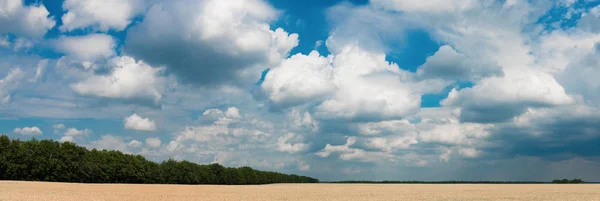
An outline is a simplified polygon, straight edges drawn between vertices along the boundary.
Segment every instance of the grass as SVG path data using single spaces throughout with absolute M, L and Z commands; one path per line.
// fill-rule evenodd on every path
M 594 184 L 571 185 L 551 184 L 414 184 L 315 184 L 284 184 L 239 186 L 189 185 L 147 185 L 125 184 L 86 184 L 4 181 L 0 181 L 0 201 L 36 201 L 40 200 L 51 201 L 77 201 L 81 200 L 100 201 L 157 201 L 161 200 L 178 201 L 188 200 L 195 201 L 280 201 L 322 200 L 333 201 L 384 200 L 410 201 L 414 200 L 431 201 L 450 201 L 471 200 L 486 201 L 509 200 L 548 201 L 559 201 L 578 200 L 593 201 L 600 200 L 600 185 Z

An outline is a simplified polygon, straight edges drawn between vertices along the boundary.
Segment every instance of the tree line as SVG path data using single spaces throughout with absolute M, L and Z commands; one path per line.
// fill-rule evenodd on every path
M 573 184 L 586 183 L 583 180 L 579 179 L 567 180 L 569 179 L 560 179 L 562 180 L 556 179 L 558 180 L 553 180 L 552 183 L 559 184 Z
M 39 140 L 33 139 L 24 141 L 17 139 L 11 139 L 5 135 L 0 135 L 0 180 L 48 181 L 55 182 L 100 183 L 127 183 L 150 184 L 213 184 L 236 185 L 284 183 L 319 183 L 318 179 L 304 176 L 283 174 L 275 172 L 255 170 L 249 167 L 232 168 L 216 164 L 202 165 L 186 161 L 178 161 L 171 159 L 158 163 L 151 161 L 140 155 L 127 154 L 113 150 L 100 150 L 94 149 L 90 150 L 70 142 L 59 142 L 51 140 Z

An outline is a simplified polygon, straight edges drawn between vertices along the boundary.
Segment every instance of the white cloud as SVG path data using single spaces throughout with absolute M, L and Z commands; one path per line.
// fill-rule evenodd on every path
M 354 120 L 399 118 L 417 111 L 420 106 L 420 94 L 412 91 L 409 83 L 413 81 L 410 74 L 399 69 L 398 65 L 388 63 L 385 59 L 385 54 L 368 52 L 357 46 L 348 45 L 341 49 L 340 53 L 328 58 L 321 57 L 314 51 L 309 56 L 297 55 L 287 60 L 280 66 L 271 70 L 265 78 L 262 88 L 269 99 L 277 105 L 295 105 L 313 102 L 318 104 L 314 113 L 317 118 L 326 119 L 350 119 Z
M 128 147 L 121 137 L 109 135 L 103 135 L 100 140 L 93 141 L 87 146 L 89 147 L 101 150 L 116 150 L 121 151 L 126 153 L 130 153 L 131 152 L 127 149 Z
M 600 32 L 600 25 L 597 20 L 600 20 L 600 5 L 597 6 L 589 10 L 589 12 L 585 13 L 582 14 L 581 18 L 577 23 L 578 27 L 586 31 L 593 32 L 597 33 Z
M 64 134 L 66 136 L 79 136 L 88 135 L 92 133 L 92 130 L 86 128 L 86 129 L 79 130 L 75 128 L 70 128 L 66 130 Z
M 301 171 L 309 171 L 310 169 L 310 165 L 305 163 L 304 161 L 298 161 L 298 169 Z
M 3 79 L 0 79 L 0 104 L 5 104 L 10 102 L 11 100 L 11 92 L 18 88 L 20 82 L 24 77 L 24 72 L 19 68 L 12 68 L 8 73 Z
M 55 21 L 50 17 L 47 9 L 42 4 L 27 6 L 24 5 L 22 0 L 0 0 L 0 33 L 9 33 L 33 37 L 41 37 L 50 29 L 55 26 Z
M 74 142 L 77 140 L 75 139 L 79 139 L 83 136 L 86 136 L 91 134 L 94 132 L 91 130 L 86 128 L 81 130 L 74 128 L 68 128 L 64 133 L 64 134 L 59 140 L 59 141 L 64 142 Z M 102 145 L 106 145 L 106 143 L 99 141 L 101 144 Z M 112 139 L 109 136 L 108 140 Z M 57 131 L 59 130 L 55 130 L 55 132 Z
M 293 153 L 305 151 L 308 147 L 308 145 L 303 143 L 296 143 L 294 144 L 286 142 L 296 136 L 295 135 L 291 133 L 289 133 L 284 136 L 280 137 L 277 142 L 277 150 L 281 151 L 282 152 L 286 152 Z
M 121 56 L 110 60 L 109 65 L 113 68 L 111 72 L 105 75 L 93 75 L 82 81 L 71 85 L 71 88 L 76 92 L 83 95 L 88 95 L 108 98 L 123 99 L 139 99 L 150 100 L 156 104 L 160 101 L 165 83 L 165 79 L 158 74 L 162 69 L 153 68 L 140 60 L 136 62 L 133 58 L 126 56 Z
M 337 90 L 337 86 L 332 82 L 333 76 L 333 68 L 331 65 L 331 57 L 326 58 L 319 55 L 318 51 L 313 51 L 308 55 L 297 54 L 281 63 L 279 67 L 271 69 L 266 76 L 264 81 L 261 86 L 263 91 L 267 94 L 269 100 L 278 105 L 287 106 L 301 104 L 316 99 L 323 99 Z
M 64 53 L 75 58 L 80 60 L 89 62 L 93 62 L 98 59 L 103 58 L 107 58 L 112 56 L 116 54 L 114 50 L 115 46 L 116 46 L 115 41 L 110 35 L 102 34 L 88 34 L 90 35 L 78 36 L 62 36 L 54 41 L 54 48 L 59 52 Z
M 137 114 L 133 114 L 130 116 L 124 119 L 124 125 L 125 129 L 135 130 L 144 131 L 154 131 L 156 130 L 156 126 L 154 121 L 149 119 L 150 118 L 143 118 Z
M 159 148 L 161 145 L 161 140 L 158 138 L 147 138 L 145 141 L 145 142 L 149 147 L 154 148 Z
M 74 142 L 74 138 L 73 136 L 69 136 L 65 135 L 66 136 L 62 136 L 59 140 L 61 142 Z
M 64 0 L 63 7 L 67 12 L 62 17 L 63 24 L 60 28 L 61 31 L 72 31 L 78 29 L 82 29 L 90 27 L 96 30 L 105 31 L 111 30 L 122 31 L 132 22 L 132 18 L 142 13 L 146 9 L 144 0 Z
M 470 58 L 457 52 L 450 46 L 445 45 L 440 47 L 438 51 L 433 55 L 427 58 L 426 63 L 421 66 L 417 69 L 417 75 L 422 78 L 440 78 L 453 81 L 458 80 L 473 80 L 475 81 L 489 76 L 502 75 L 503 73 L 501 68 L 495 64 L 491 63 L 477 62 L 478 59 Z
M 503 121 L 522 113 L 525 107 L 553 106 L 570 104 L 574 103 L 574 99 L 566 93 L 564 89 L 554 78 L 551 74 L 546 73 L 533 70 L 522 69 L 513 71 L 505 71 L 505 77 L 493 77 L 485 79 L 472 88 L 468 88 L 460 90 L 453 89 L 449 94 L 447 98 L 440 103 L 445 106 L 459 106 L 463 107 L 461 119 L 466 121 L 485 122 L 492 122 Z M 496 114 L 491 114 L 487 112 L 498 110 L 500 108 L 504 108 Z
M 209 109 L 205 111 L 199 119 L 212 122 L 208 125 L 198 126 L 187 126 L 179 132 L 169 144 L 167 147 L 170 151 L 174 151 L 187 142 L 191 140 L 198 142 L 211 142 L 212 147 L 224 146 L 239 143 L 240 139 L 235 138 L 244 135 L 251 135 L 253 131 L 256 134 L 262 134 L 257 131 L 233 128 L 228 127 L 235 123 L 239 123 L 241 115 L 236 107 L 231 107 L 225 112 L 219 109 Z
M 235 107 L 229 107 L 225 112 L 225 114 L 224 112 L 225 117 L 233 119 L 237 119 L 241 118 L 241 115 L 239 109 Z
M 127 54 L 143 60 L 153 65 L 164 65 L 183 82 L 201 85 L 215 85 L 237 83 L 250 84 L 260 78 L 260 72 L 266 68 L 277 64 L 288 55 L 289 51 L 298 44 L 298 35 L 286 33 L 282 28 L 271 30 L 269 24 L 278 17 L 278 12 L 263 0 L 235 0 L 231 1 L 211 0 L 203 1 L 183 0 L 181 1 L 166 1 L 153 5 L 145 15 L 143 22 L 129 29 L 124 49 Z
M 135 140 L 130 141 L 127 145 L 129 147 L 134 148 L 138 148 L 142 146 L 142 142 Z
M 339 159 L 346 161 L 374 162 L 387 161 L 395 161 L 394 155 L 380 152 L 367 151 L 360 149 L 350 147 L 357 142 L 357 137 L 347 137 L 345 145 L 334 145 L 328 144 L 320 151 L 314 154 L 320 157 L 329 157 L 333 154 L 339 154 Z
M 478 157 L 481 153 L 481 152 L 473 148 L 461 148 L 460 150 L 459 148 L 459 153 L 463 156 L 469 158 L 474 158 Z
M 418 124 L 416 125 L 420 131 L 419 136 L 419 140 L 425 143 L 443 143 L 452 145 L 469 144 L 474 144 L 491 135 L 489 130 L 494 126 L 487 124 L 463 123 L 459 123 L 457 119 L 454 119 L 449 122 L 430 122 L 432 123 L 426 122 Z
M 22 135 L 41 135 L 43 133 L 39 127 L 37 127 L 33 126 L 35 127 L 30 127 L 16 128 L 12 131 L 15 133 Z
M 412 91 L 404 81 L 408 75 L 395 64 L 388 63 L 385 59 L 385 54 L 366 52 L 355 46 L 346 46 L 340 53 L 335 56 L 333 63 L 334 68 L 333 81 L 338 89 L 332 96 L 324 101 L 317 107 L 315 113 L 317 117 L 327 119 L 383 119 L 400 118 L 406 115 L 416 112 L 420 106 L 420 95 Z

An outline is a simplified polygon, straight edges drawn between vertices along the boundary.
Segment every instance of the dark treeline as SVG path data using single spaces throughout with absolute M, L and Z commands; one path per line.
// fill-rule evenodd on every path
M 155 184 L 223 184 L 232 185 L 255 184 L 288 183 L 319 183 L 317 179 L 303 176 L 282 174 L 281 173 L 255 170 L 249 167 L 233 168 L 224 167 L 218 164 L 201 165 L 186 161 L 167 160 L 161 163 L 150 161 L 139 155 L 125 154 L 119 151 L 95 150 L 90 150 L 69 142 L 58 142 L 51 140 L 38 140 L 34 139 L 26 141 L 11 139 L 5 135 L 0 135 L 0 180 L 48 181 L 57 182 L 104 183 L 132 183 Z
M 548 183 L 546 182 L 524 181 L 333 181 L 331 182 L 321 182 L 324 183 L 346 183 L 350 184 L 354 183 L 369 184 L 537 184 Z
M 567 180 L 569 179 L 564 179 L 560 180 L 553 180 L 552 183 L 559 184 L 573 184 L 586 183 L 583 180 L 579 179 Z

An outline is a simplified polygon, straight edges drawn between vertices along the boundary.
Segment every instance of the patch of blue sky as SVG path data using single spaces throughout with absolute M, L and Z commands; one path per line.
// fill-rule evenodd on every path
M 314 50 L 318 41 L 322 41 L 323 45 L 317 49 L 321 55 L 329 55 L 329 52 L 323 46 L 329 35 L 330 27 L 326 19 L 326 12 L 328 8 L 344 1 L 345 0 L 306 0 L 300 1 L 278 0 L 269 0 L 270 3 L 276 8 L 284 11 L 283 16 L 273 24 L 273 27 L 281 27 L 290 33 L 298 33 L 300 42 L 298 46 L 293 49 L 290 55 L 298 53 L 308 54 Z M 349 2 L 355 5 L 363 5 L 368 3 L 368 0 L 349 0 Z
M 546 13 L 537 20 L 536 24 L 543 25 L 545 30 L 550 31 L 558 29 L 567 29 L 576 26 L 578 21 L 582 16 L 583 13 L 588 12 L 592 8 L 600 5 L 600 1 L 596 0 L 578 0 L 568 7 L 560 4 L 557 4 L 553 7 Z
M 435 94 L 426 94 L 422 95 L 421 100 L 421 108 L 441 107 L 441 106 L 440 102 L 448 97 L 448 95 L 451 90 L 456 88 L 458 90 L 466 88 L 470 88 L 474 86 L 474 82 L 464 81 L 458 81 L 452 85 L 446 87 L 442 92 Z

